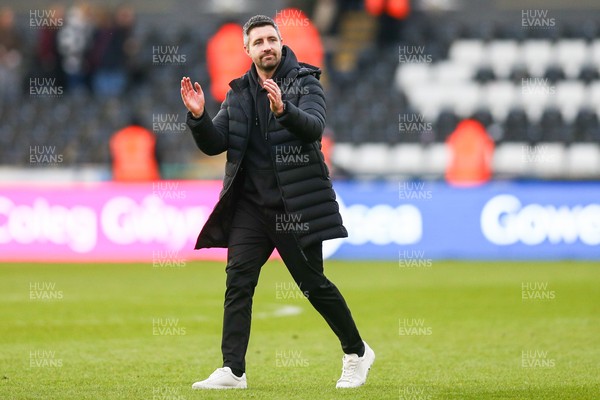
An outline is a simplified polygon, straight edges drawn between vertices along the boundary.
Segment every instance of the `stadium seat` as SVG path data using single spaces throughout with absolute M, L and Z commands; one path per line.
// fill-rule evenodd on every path
M 597 38 L 591 42 L 589 49 L 589 62 L 596 66 L 600 66 L 600 38 Z
M 542 178 L 558 178 L 564 173 L 566 160 L 565 144 L 561 143 L 540 142 L 532 146 L 529 146 L 526 157 L 528 157 L 527 162 L 536 176 Z
M 452 61 L 476 67 L 482 64 L 486 59 L 486 49 L 482 40 L 474 39 L 461 39 L 463 40 L 458 40 L 452 43 L 449 50 L 449 57 Z
M 504 140 L 511 142 L 523 142 L 528 140 L 529 121 L 528 120 L 527 115 L 523 109 L 519 108 L 513 108 L 508 114 L 504 123 Z
M 577 79 L 586 83 L 587 84 L 591 84 L 592 82 L 600 79 L 600 74 L 596 65 L 590 63 L 583 65 L 580 71 L 579 75 Z
M 470 117 L 476 120 L 482 124 L 486 128 L 491 125 L 494 121 L 494 119 L 492 115 L 489 110 L 480 106 L 475 111 Z
M 531 75 L 541 77 L 554 56 L 552 44 L 549 40 L 533 39 L 528 39 L 523 42 L 521 46 L 521 56 Z
M 569 146 L 566 151 L 566 172 L 569 178 L 576 179 L 588 179 L 592 178 L 596 179 L 600 178 L 600 148 L 597 143 L 574 143 Z
M 558 41 L 554 48 L 556 52 L 555 57 L 557 61 L 563 68 L 568 79 L 576 79 L 582 66 L 586 62 L 589 53 L 588 46 L 585 40 L 581 39 L 563 39 Z
M 400 64 L 396 71 L 395 79 L 396 87 L 401 90 L 405 90 L 408 86 L 418 86 L 424 83 L 431 81 L 432 78 L 429 64 L 421 63 L 410 63 L 408 64 Z
M 451 61 L 442 61 L 437 63 L 433 67 L 433 76 L 439 83 L 454 82 L 463 82 L 471 80 L 474 76 L 475 69 L 473 65 L 463 63 L 459 63 Z
M 527 176 L 530 173 L 529 169 L 530 167 L 526 161 L 526 150 L 529 145 L 525 142 L 512 142 L 510 143 L 501 143 L 496 148 L 493 156 L 492 167 L 495 175 L 502 177 Z
M 335 166 L 346 170 L 350 170 L 354 164 L 356 160 L 356 146 L 351 143 L 344 143 L 336 142 L 333 147 L 332 156 L 332 161 Z
M 522 90 L 520 95 L 522 99 L 522 103 L 529 120 L 534 123 L 538 122 L 540 119 L 544 109 L 548 103 L 551 96 L 555 96 L 553 87 L 536 83 L 538 82 L 532 82 L 532 84 L 528 84 L 521 87 Z
M 584 84 L 580 81 L 571 80 L 573 81 L 567 81 L 559 82 L 556 86 L 556 95 L 550 97 L 550 103 L 556 106 L 561 110 L 563 119 L 568 123 L 572 123 L 575 119 L 580 108 L 584 105 L 585 101 L 586 92 Z
M 454 105 L 454 110 L 457 115 L 463 118 L 467 118 L 473 114 L 481 104 L 481 86 L 475 83 L 471 82 L 469 83 L 461 84 L 454 87 L 454 91 L 452 98 Z
M 444 100 L 444 91 L 440 89 L 439 85 L 430 83 L 419 86 L 411 86 L 408 88 L 407 96 L 410 104 L 421 114 L 428 120 L 435 120 L 439 114 L 441 105 Z
M 488 46 L 487 60 L 492 65 L 494 72 L 497 77 L 504 78 L 508 77 L 509 73 L 514 65 L 520 60 L 520 50 L 516 40 L 497 40 L 491 42 Z
M 582 108 L 578 113 L 574 123 L 572 125 L 572 135 L 575 142 L 600 142 L 600 124 L 596 112 L 588 108 Z
M 408 175 L 419 175 L 423 170 L 424 165 L 423 148 L 421 144 L 406 143 L 396 145 L 391 148 L 388 155 L 389 164 L 386 171 L 393 174 Z
M 378 176 L 385 175 L 390 169 L 391 161 L 388 156 L 389 150 L 389 146 L 384 143 L 363 143 L 358 146 L 355 152 L 355 157 L 349 170 L 358 173 L 373 176 Z
M 548 82 L 553 84 L 566 79 L 566 75 L 562 67 L 558 64 L 552 64 L 547 67 L 547 68 L 543 76 L 543 78 L 547 80 Z
M 562 115 L 560 110 L 553 107 L 551 107 L 544 110 L 540 119 L 539 128 L 541 135 L 541 140 L 549 142 L 557 142 L 559 141 L 566 142 L 570 140 L 569 130 L 565 126 Z
M 456 127 L 459 122 L 459 119 L 453 111 L 449 110 L 442 110 L 439 114 L 435 124 L 436 136 L 436 141 L 445 141 L 448 136 L 454 131 Z
M 437 176 L 443 176 L 446 170 L 449 160 L 450 155 L 446 143 L 432 143 L 424 147 L 423 152 L 423 171 L 425 174 Z
M 600 112 L 600 81 L 596 81 L 589 85 L 586 95 L 589 107 L 594 110 L 598 113 Z
M 513 84 L 521 86 L 523 82 L 532 78 L 532 77 L 524 64 L 516 64 L 511 70 L 509 74 L 508 78 Z
M 482 92 L 482 102 L 484 106 L 488 108 L 496 121 L 504 121 L 508 114 L 511 108 L 517 107 L 521 105 L 522 99 L 517 87 L 508 81 L 493 81 L 484 86 Z
M 496 77 L 492 68 L 488 65 L 481 65 L 476 71 L 474 77 L 475 81 L 476 81 L 481 84 L 485 84 L 489 82 L 493 81 L 497 78 Z
M 435 86 L 439 92 L 440 100 L 440 109 L 445 110 L 450 110 L 454 111 L 458 97 L 461 91 L 466 85 L 456 82 L 454 83 L 439 83 Z

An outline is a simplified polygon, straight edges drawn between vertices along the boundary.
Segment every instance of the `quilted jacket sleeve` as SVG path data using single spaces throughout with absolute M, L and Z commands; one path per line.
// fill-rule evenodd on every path
M 308 75 L 302 79 L 307 92 L 301 95 L 297 106 L 286 100 L 286 111 L 276 120 L 290 132 L 306 143 L 320 139 L 325 127 L 326 111 L 326 106 L 324 94 L 321 84 L 313 75 Z
M 199 149 L 210 156 L 219 154 L 227 150 L 228 146 L 228 101 L 230 93 L 228 93 L 226 98 L 221 105 L 219 112 L 212 120 L 205 109 L 203 115 L 198 119 L 193 118 L 189 111 L 187 115 L 187 124 L 190 128 L 194 139 Z

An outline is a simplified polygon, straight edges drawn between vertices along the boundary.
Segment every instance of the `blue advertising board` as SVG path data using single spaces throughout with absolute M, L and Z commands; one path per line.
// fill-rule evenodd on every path
M 459 188 L 440 183 L 407 181 L 391 183 L 383 182 L 360 183 L 350 182 L 336 182 L 334 186 L 340 202 L 345 225 L 350 233 L 348 238 L 324 242 L 324 256 L 337 259 L 383 259 L 404 261 L 448 258 L 465 259 L 600 259 L 600 183 L 536 182 L 495 182 L 477 187 Z

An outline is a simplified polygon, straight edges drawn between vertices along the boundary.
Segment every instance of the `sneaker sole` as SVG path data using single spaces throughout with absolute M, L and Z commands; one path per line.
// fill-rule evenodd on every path
M 192 389 L 197 390 L 221 390 L 240 389 L 247 389 L 247 386 L 196 386 L 192 385 Z

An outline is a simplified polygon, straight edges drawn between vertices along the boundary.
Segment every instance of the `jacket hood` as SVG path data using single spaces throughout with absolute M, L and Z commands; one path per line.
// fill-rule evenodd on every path
M 319 80 L 322 71 L 317 67 L 310 64 L 298 61 L 296 56 L 294 52 L 286 45 L 284 45 L 282 50 L 282 64 L 280 71 L 276 71 L 273 77 L 280 78 L 287 77 L 294 68 L 298 70 L 296 77 L 300 77 L 305 76 L 310 74 L 314 75 Z M 285 60 L 283 60 L 283 57 L 285 53 Z

